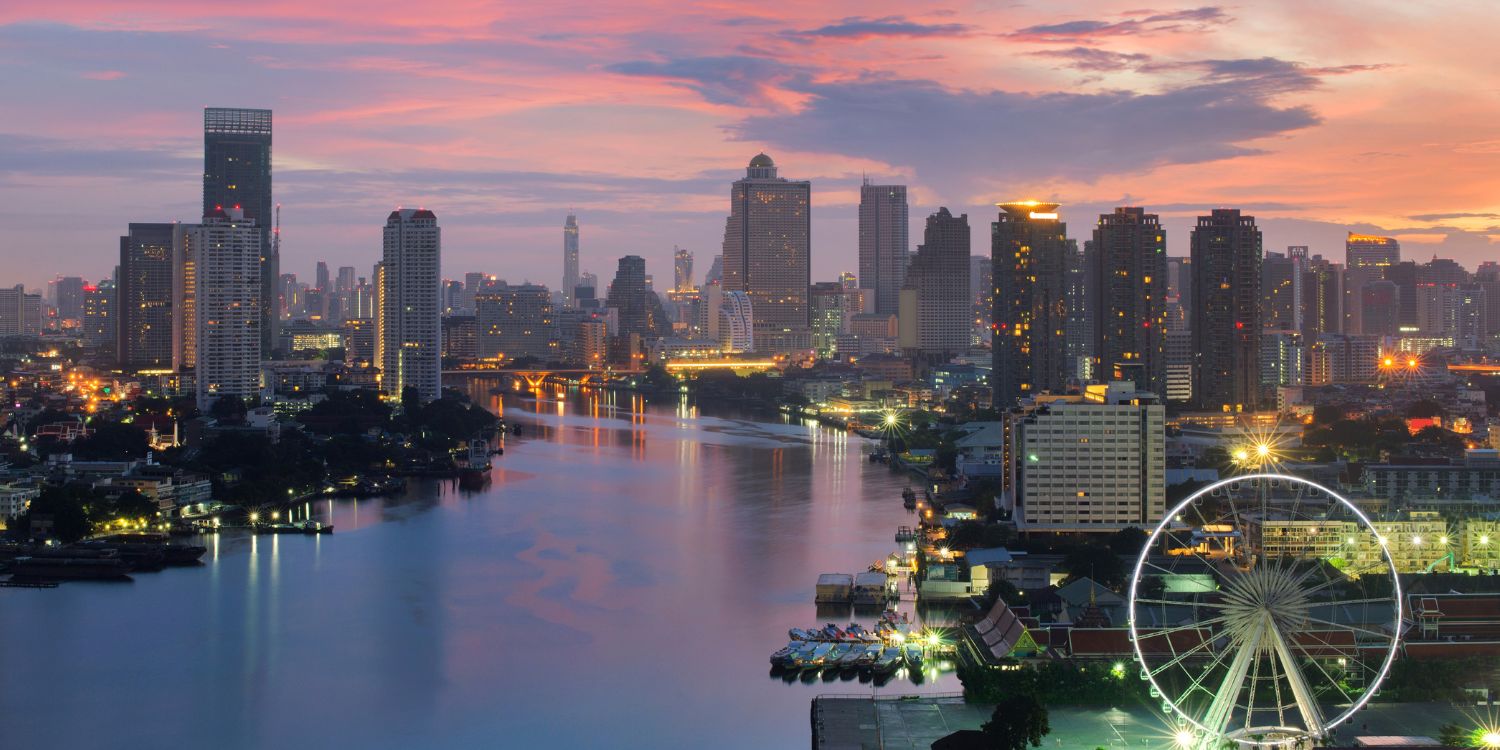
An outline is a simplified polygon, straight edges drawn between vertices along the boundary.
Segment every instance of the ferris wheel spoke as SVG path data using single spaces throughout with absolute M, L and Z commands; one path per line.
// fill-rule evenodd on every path
M 1217 691 L 1213 692 L 1213 698 L 1208 710 L 1205 714 L 1203 724 L 1214 736 L 1222 736 L 1227 728 L 1234 709 L 1238 704 L 1239 691 L 1243 688 L 1251 660 L 1258 658 L 1263 628 L 1253 628 L 1242 643 L 1228 649 L 1223 653 L 1234 652 L 1235 656 L 1224 676 Z M 1208 676 L 1206 671 L 1200 678 Z
M 1200 607 L 1216 609 L 1220 609 L 1226 606 L 1223 602 L 1194 601 L 1186 601 L 1155 599 L 1136 599 L 1137 603 L 1156 604 L 1171 606 L 1194 607 Z
M 1206 620 L 1188 624 L 1156 629 L 1138 636 L 1137 640 L 1167 635 L 1188 630 L 1211 630 L 1211 626 L 1225 622 L 1228 618 L 1224 615 Z
M 1276 655 L 1282 662 L 1288 683 L 1299 711 L 1303 717 L 1305 729 L 1313 733 L 1322 733 L 1323 720 L 1314 695 L 1286 642 L 1277 628 L 1269 622 L 1266 627 Z
M 1205 638 L 1199 644 L 1176 656 L 1170 661 L 1164 663 L 1155 669 L 1148 672 L 1149 676 L 1153 678 L 1173 667 L 1179 664 L 1191 656 L 1205 648 L 1211 647 L 1213 643 L 1213 638 Z
M 1307 622 L 1315 623 L 1344 630 L 1360 633 L 1385 640 L 1390 640 L 1394 637 L 1390 634 L 1344 623 L 1339 623 L 1310 616 L 1307 616 Z
M 1303 656 L 1314 665 L 1328 682 L 1332 684 L 1342 697 L 1348 702 L 1352 704 L 1354 699 L 1345 691 L 1339 681 L 1332 677 L 1317 658 L 1304 652 L 1309 647 L 1295 643 L 1291 647 L 1304 651 Z M 1322 645 L 1335 649 L 1339 648 L 1313 634 L 1313 631 L 1306 631 L 1313 637 L 1318 639 Z

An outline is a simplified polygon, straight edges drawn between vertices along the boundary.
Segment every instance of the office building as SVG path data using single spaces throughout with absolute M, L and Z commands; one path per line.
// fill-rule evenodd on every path
M 745 291 L 754 310 L 754 337 L 757 349 L 773 354 L 811 349 L 808 295 L 810 284 L 810 182 L 779 178 L 773 159 L 761 152 L 750 161 L 745 177 L 732 184 L 730 213 L 727 218 L 723 254 L 723 286 L 726 291 Z
M 913 258 L 900 293 L 898 345 L 905 351 L 938 360 L 969 351 L 972 305 L 970 282 L 970 229 L 966 214 L 956 217 L 944 206 L 927 218 L 922 242 Z
M 1302 273 L 1302 330 L 1305 340 L 1314 341 L 1323 333 L 1337 333 L 1342 331 L 1344 294 L 1344 270 L 1342 265 L 1325 260 L 1321 255 L 1314 255 L 1305 263 Z
M 1306 376 L 1306 384 L 1316 386 L 1337 383 L 1367 383 L 1376 379 L 1381 353 L 1381 339 L 1377 335 L 1322 334 L 1309 348 Z
M 618 335 L 636 335 L 644 339 L 651 339 L 661 336 L 669 327 L 659 297 L 648 287 L 644 259 L 639 256 L 630 255 L 619 258 L 616 275 L 610 287 L 605 306 L 618 310 L 619 322 Z
M 1241 215 L 1238 209 L 1214 209 L 1209 216 L 1200 216 L 1190 238 L 1194 305 L 1190 310 L 1195 361 L 1193 391 L 1198 409 L 1247 413 L 1258 409 L 1260 400 L 1259 336 L 1262 329 L 1260 296 L 1262 237 L 1253 217 Z
M 379 347 L 382 391 L 392 397 L 401 398 L 406 387 L 414 387 L 423 403 L 437 399 L 441 391 L 441 359 L 439 291 L 441 239 L 436 217 L 432 210 L 407 208 L 391 211 L 383 231 L 383 253 L 378 272 L 380 287 Z
M 238 206 L 206 213 L 201 224 L 179 227 L 180 256 L 193 259 L 196 289 L 192 294 L 196 341 L 193 350 L 198 409 L 207 411 L 220 397 L 233 396 L 248 402 L 259 396 L 262 352 L 261 256 L 263 233 Z
M 816 356 L 821 359 L 831 358 L 837 355 L 837 338 L 845 330 L 846 312 L 845 306 L 847 297 L 843 284 L 839 282 L 820 282 L 814 284 L 810 290 L 811 327 L 812 345 Z
M 271 352 L 277 339 L 278 311 L 279 247 L 265 228 L 271 227 L 275 205 L 272 198 L 272 111 L 267 109 L 215 108 L 204 109 L 204 177 L 201 215 L 208 216 L 217 209 L 238 206 L 243 210 L 245 218 L 261 229 L 260 271 L 261 289 L 257 296 L 262 305 L 260 330 L 262 351 Z
M 39 335 L 42 329 L 41 310 L 41 295 L 26 293 L 23 285 L 17 285 L 13 287 L 0 288 L 0 336 Z
M 174 333 L 174 246 L 176 225 L 171 223 L 130 223 L 127 235 L 120 237 L 120 258 L 117 282 L 118 338 L 116 349 L 118 362 L 127 371 L 169 371 L 173 366 L 175 344 Z
M 992 224 L 992 255 L 994 283 L 992 401 L 996 409 L 1006 410 L 1024 396 L 1044 392 L 1063 393 L 1074 370 L 1067 360 L 1066 333 L 1068 322 L 1068 265 L 1075 250 L 1066 237 L 1066 225 L 1058 219 L 1058 204 L 1025 201 L 1000 204 L 997 221 Z
M 1010 431 L 1009 468 L 1012 506 L 1016 525 L 1021 532 L 1110 533 L 1129 527 L 1152 528 L 1165 513 L 1165 410 L 1153 393 L 1137 392 L 1133 383 L 1117 382 L 1087 386 L 1083 395 L 1048 399 L 1028 408 L 1028 412 L 1013 418 Z
M 528 284 L 483 291 L 476 296 L 477 351 L 479 358 L 513 360 L 530 357 L 546 362 L 556 358 L 557 349 L 555 325 L 550 291 L 544 286 Z
M 870 291 L 874 301 L 873 313 L 899 314 L 899 293 L 904 287 L 904 280 L 909 260 L 909 216 L 906 185 L 873 185 L 866 179 L 861 186 L 858 214 L 858 280 L 860 287 Z
M 1400 290 L 1395 283 L 1385 280 L 1374 280 L 1364 284 L 1360 298 L 1362 307 L 1361 318 L 1362 335 L 1393 337 L 1399 335 Z
M 49 282 L 49 286 L 52 301 L 55 307 L 57 318 L 62 321 L 81 321 L 83 316 L 83 308 L 86 283 L 81 277 L 71 276 L 57 278 Z
M 674 291 L 682 292 L 694 289 L 693 278 L 694 255 L 685 248 L 674 246 L 673 251 L 674 275 Z
M 1288 247 L 1288 253 L 1266 252 L 1261 265 L 1261 325 L 1268 330 L 1301 330 L 1303 305 L 1302 268 L 1306 255 L 1306 247 Z
M 88 346 L 104 353 L 106 361 L 114 353 L 117 337 L 116 325 L 118 318 L 115 283 L 112 279 L 106 279 L 95 285 L 84 287 L 84 298 L 82 329 L 84 341 Z
M 562 290 L 565 306 L 570 307 L 576 306 L 574 291 L 579 284 L 579 226 L 576 215 L 571 213 L 566 216 L 563 231 L 563 259 Z M 472 295 L 475 290 L 469 288 L 466 276 L 466 290 Z
M 1089 342 L 1093 360 L 1094 380 L 1130 380 L 1143 390 L 1165 398 L 1167 371 L 1164 334 L 1166 328 L 1167 268 L 1165 232 L 1157 216 L 1137 207 L 1120 207 L 1099 217 L 1086 263 L 1088 295 L 1097 308 L 1087 317 L 1093 331 Z

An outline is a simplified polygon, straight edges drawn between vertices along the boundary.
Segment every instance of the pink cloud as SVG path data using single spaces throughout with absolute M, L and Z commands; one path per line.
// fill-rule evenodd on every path
M 110 81 L 117 80 L 127 77 L 127 72 L 116 70 L 100 70 L 98 71 L 88 71 L 81 74 L 81 77 L 92 80 L 105 81 Z

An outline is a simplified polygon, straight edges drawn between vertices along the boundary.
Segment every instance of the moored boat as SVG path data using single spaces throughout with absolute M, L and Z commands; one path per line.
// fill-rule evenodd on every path
M 872 666 L 872 673 L 879 675 L 888 675 L 895 671 L 900 665 L 902 661 L 902 650 L 894 647 L 889 647 L 884 649 L 880 655 L 875 661 Z
M 904 647 L 904 656 L 907 666 L 912 669 L 921 669 L 923 662 L 923 656 L 921 648 L 915 645 L 908 645 Z

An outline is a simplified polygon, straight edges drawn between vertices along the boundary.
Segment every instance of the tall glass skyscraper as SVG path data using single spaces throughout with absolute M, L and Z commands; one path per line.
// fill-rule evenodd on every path
M 121 237 L 117 292 L 119 319 L 117 326 L 117 355 L 121 367 L 127 370 L 168 370 L 173 367 L 174 353 L 174 240 L 177 225 L 170 223 L 130 223 L 127 235 Z
M 862 184 L 858 217 L 859 285 L 874 297 L 874 313 L 886 315 L 899 313 L 899 293 L 903 287 L 909 259 L 909 214 L 906 185 L 874 185 L 867 180 Z
M 202 215 L 209 216 L 217 209 L 242 208 L 245 219 L 253 221 L 260 234 L 260 262 L 261 348 L 263 352 L 271 352 L 276 341 L 279 313 L 277 309 L 279 272 L 279 254 L 267 229 L 273 222 L 275 206 L 272 197 L 272 111 L 264 109 L 215 108 L 204 109 L 204 174 Z
M 575 294 L 575 288 L 579 282 L 579 227 L 576 215 L 569 213 L 566 218 L 564 228 L 563 246 L 564 264 L 562 282 L 562 293 L 565 307 L 576 307 Z
M 1113 213 L 1100 215 L 1085 264 L 1094 312 L 1090 317 L 1092 333 L 1089 342 L 1095 380 L 1124 379 L 1134 381 L 1137 387 L 1166 399 L 1166 365 L 1164 331 L 1166 324 L 1167 270 L 1165 232 L 1157 216 L 1137 207 L 1118 207 Z
M 732 184 L 730 214 L 727 218 L 723 251 L 723 289 L 746 292 L 753 310 L 754 341 L 758 349 L 772 354 L 812 349 L 808 299 L 810 284 L 810 182 L 778 178 L 776 164 L 763 152 L 749 162 L 746 177 Z
M 1191 311 L 1194 361 L 1193 397 L 1200 409 L 1229 412 L 1256 411 L 1260 402 L 1260 369 L 1262 237 L 1253 217 L 1241 215 L 1238 209 L 1214 209 L 1209 216 L 1199 216 L 1191 237 L 1191 258 L 1194 306 Z
M 1057 210 L 1060 204 L 1031 201 L 998 204 L 1001 210 L 992 227 L 992 255 L 994 284 L 992 388 L 994 408 L 1003 410 L 1015 405 L 1020 398 L 1042 392 L 1062 393 L 1074 369 L 1069 367 L 1066 344 L 1069 311 L 1068 268 L 1075 249 L 1066 236 L 1066 224 L 1059 220 Z

